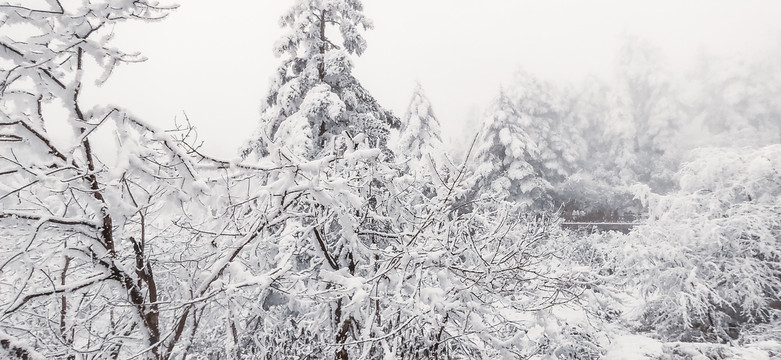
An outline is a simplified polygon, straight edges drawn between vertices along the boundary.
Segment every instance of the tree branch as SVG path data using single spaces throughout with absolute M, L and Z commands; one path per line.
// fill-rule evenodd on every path
M 34 9 L 19 5 L 5 4 L 0 4 L 0 8 L 11 8 L 20 9 L 28 11 L 38 13 L 53 14 L 57 14 L 61 15 L 64 14 L 64 10 L 62 6 L 58 0 L 55 1 L 55 2 L 59 8 L 58 10 L 48 10 Z
M 36 214 L 16 211 L 0 211 L 0 219 L 13 218 L 35 221 L 42 221 L 60 225 L 81 226 L 86 226 L 92 229 L 97 230 L 100 226 L 99 224 L 87 219 L 78 219 L 62 217 L 46 216 L 41 216 Z
M 69 284 L 70 285 L 46 291 L 41 291 L 25 296 L 20 302 L 4 311 L 4 315 L 6 315 L 14 312 L 23 306 L 28 302 L 36 298 L 56 294 L 75 291 L 92 285 L 98 282 L 108 279 L 111 276 L 104 275 Z
M 319 232 L 315 227 L 313 231 L 320 247 L 322 252 L 323 252 L 325 258 L 334 271 L 339 269 L 338 265 L 335 261 L 331 256 L 328 251 L 325 243 Z

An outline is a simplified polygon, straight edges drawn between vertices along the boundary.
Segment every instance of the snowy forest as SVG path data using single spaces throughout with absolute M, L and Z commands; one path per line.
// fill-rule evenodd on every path
M 176 8 L 148 0 L 56 0 L 46 9 L 0 2 L 0 358 L 17 359 L 645 359 L 771 359 L 781 357 L 781 45 L 764 56 L 737 60 L 705 58 L 683 77 L 668 70 L 663 52 L 646 38 L 627 36 L 616 58 L 615 83 L 592 78 L 579 84 L 559 85 L 521 69 L 507 86 L 496 86 L 494 99 L 457 144 L 445 144 L 436 108 L 449 106 L 430 102 L 422 83 L 410 90 L 407 112 L 396 114 L 382 105 L 353 73 L 355 60 L 367 50 L 366 32 L 375 26 L 359 0 L 293 0 L 279 22 L 286 32 L 275 44 L 258 44 L 275 52 L 279 65 L 270 82 L 256 118 L 241 120 L 258 124 L 230 160 L 203 151 L 197 129 L 184 117 L 172 128 L 161 128 L 162 119 L 143 119 L 121 104 L 87 104 L 81 93 L 101 88 L 117 66 L 133 67 L 144 55 L 113 46 L 115 23 L 163 21 Z

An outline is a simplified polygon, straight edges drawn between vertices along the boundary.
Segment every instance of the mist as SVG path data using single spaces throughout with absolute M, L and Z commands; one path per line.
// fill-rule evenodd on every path
M 47 359 L 433 359 L 578 359 L 773 358 L 781 347 L 781 25 L 779 1 L 671 1 L 418 1 L 304 0 L 253 2 L 192 0 L 175 7 L 152 0 L 0 1 L 0 318 L 0 358 Z
M 443 129 L 446 143 L 458 143 L 469 122 L 480 122 L 472 114 L 482 115 L 501 87 L 510 85 L 513 74 L 522 69 L 548 81 L 574 86 L 595 77 L 607 83 L 615 83 L 617 55 L 626 37 L 640 37 L 660 48 L 669 71 L 679 78 L 702 57 L 750 59 L 777 46 L 781 26 L 772 15 L 781 12 L 781 4 L 771 1 L 730 2 L 726 1 L 658 2 L 596 1 L 587 3 L 559 1 L 541 3 L 518 1 L 460 1 L 453 2 L 366 2 L 366 11 L 376 27 L 365 33 L 369 48 L 362 56 L 354 58 L 356 75 L 382 104 L 402 117 L 418 80 L 424 86 L 441 121 L 447 124 Z M 280 2 L 251 4 L 227 1 L 221 7 L 205 1 L 190 1 L 169 15 L 165 21 L 140 26 L 130 23 L 117 25 L 115 44 L 140 51 L 149 60 L 133 66 L 120 66 L 95 96 L 97 102 L 123 103 L 133 107 L 140 114 L 161 124 L 169 124 L 185 112 L 200 129 L 207 148 L 228 157 L 236 156 L 236 148 L 256 126 L 261 104 L 278 63 L 271 50 L 281 33 L 277 19 L 287 4 Z M 128 91 L 136 84 L 148 84 L 143 91 Z

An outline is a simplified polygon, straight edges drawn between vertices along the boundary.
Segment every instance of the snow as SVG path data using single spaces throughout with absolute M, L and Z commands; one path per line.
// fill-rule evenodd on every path
M 24 342 L 1 331 L 0 332 L 0 354 L 4 353 L 10 360 L 11 356 L 17 357 L 16 351 L 23 351 L 26 356 L 26 359 L 33 360 L 44 360 L 48 358 L 46 357 Z M 13 348 L 13 352 L 9 351 Z
M 393 153 L 386 146 L 389 128 L 398 121 L 353 76 L 354 57 L 367 48 L 363 31 L 371 27 L 359 0 L 297 1 L 281 22 L 288 31 L 276 46 L 281 59 L 260 116 L 261 124 L 243 158 L 227 163 L 200 154 L 190 128 L 165 130 L 116 106 L 90 106 L 73 95 L 95 75 L 101 83 L 122 54 L 108 45 L 115 22 L 139 16 L 138 1 L 69 2 L 75 13 L 28 16 L 15 11 L 2 14 L 43 34 L 14 44 L 22 56 L 9 49 L 0 108 L 0 148 L 0 253 L 9 254 L 0 265 L 0 290 L 10 312 L 4 314 L 0 339 L 38 358 L 63 356 L 65 351 L 96 354 L 121 343 L 119 358 L 146 355 L 153 333 L 160 332 L 176 354 L 221 358 L 231 349 L 283 357 L 301 356 L 304 352 L 330 358 L 343 346 L 351 358 L 412 353 L 421 359 L 436 347 L 442 357 L 509 357 L 638 359 L 691 358 L 769 359 L 781 351 L 772 315 L 777 314 L 779 213 L 781 194 L 781 145 L 701 148 L 694 151 L 678 144 L 696 129 L 678 130 L 674 123 L 730 121 L 711 124 L 720 137 L 755 137 L 777 142 L 777 91 L 762 79 L 762 86 L 728 75 L 711 81 L 734 83 L 697 101 L 720 103 L 712 112 L 681 99 L 653 49 L 642 45 L 624 50 L 616 89 L 598 84 L 579 95 L 521 71 L 490 106 L 468 162 L 453 161 L 442 149 L 441 124 L 420 83 L 413 91 Z M 623 210 L 620 200 L 598 200 L 598 196 L 632 196 L 626 188 L 631 184 L 650 216 L 628 233 L 571 234 L 558 226 L 556 211 L 580 201 L 573 213 L 585 214 L 594 202 L 605 201 L 605 211 Z M 95 74 L 77 67 L 78 47 L 94 57 Z M 87 150 L 82 141 L 104 138 L 110 145 Z M 107 24 L 85 40 L 76 37 L 102 21 Z M 180 344 L 171 343 L 178 324 L 185 326 Z M 143 316 L 159 315 L 158 323 L 138 321 Z M 337 24 L 320 34 L 320 21 Z M 104 123 L 95 133 L 81 131 Z M 77 104 L 85 118 L 75 120 Z M 347 328 L 346 344 L 337 340 Z M 37 102 L 46 108 L 39 117 Z
M 663 345 L 660 341 L 640 335 L 622 335 L 613 339 L 603 359 L 606 360 L 646 360 L 664 358 Z
M 644 335 L 630 335 L 616 336 L 612 341 L 603 359 L 608 360 L 647 360 L 684 358 L 694 360 L 707 360 L 715 358 L 734 360 L 773 360 L 781 347 L 781 343 L 773 341 L 759 342 L 741 346 L 734 346 L 718 344 L 673 342 L 665 343 Z

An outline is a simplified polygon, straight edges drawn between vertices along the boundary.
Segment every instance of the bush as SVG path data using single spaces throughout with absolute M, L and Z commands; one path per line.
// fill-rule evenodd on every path
M 758 149 L 698 149 L 693 161 L 685 165 L 679 173 L 681 191 L 663 196 L 638 191 L 642 200 L 648 204 L 650 216 L 646 224 L 635 229 L 622 249 L 626 257 L 624 265 L 640 285 L 647 300 L 644 319 L 651 326 L 671 337 L 686 341 L 711 340 L 731 341 L 738 338 L 741 329 L 746 325 L 770 321 L 781 292 L 781 169 L 781 144 Z

